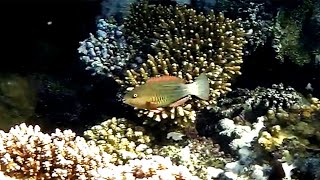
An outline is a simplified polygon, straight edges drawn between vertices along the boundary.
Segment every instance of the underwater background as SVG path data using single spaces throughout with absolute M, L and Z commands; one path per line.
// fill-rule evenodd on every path
M 304 179 L 320 179 L 320 58 L 320 0 L 124 0 L 32 1 L 4 1 L 0 3 L 1 40 L 0 95 L 0 179 L 186 179 L 255 179 L 259 180 Z M 126 93 L 146 83 L 150 78 L 166 76 L 177 76 L 190 85 L 201 73 L 205 73 L 209 81 L 209 99 L 205 100 L 192 96 L 183 104 L 173 107 L 167 106 L 158 111 L 133 107 L 122 102 Z

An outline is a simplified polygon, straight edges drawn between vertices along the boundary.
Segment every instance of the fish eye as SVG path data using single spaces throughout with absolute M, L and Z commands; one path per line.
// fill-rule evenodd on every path
M 137 94 L 133 94 L 132 97 L 135 98 L 139 96 Z

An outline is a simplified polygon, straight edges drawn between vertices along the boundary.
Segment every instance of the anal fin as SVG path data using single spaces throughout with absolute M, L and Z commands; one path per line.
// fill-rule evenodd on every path
M 190 99 L 190 96 L 187 96 L 183 98 L 178 100 L 175 102 L 169 105 L 169 107 L 175 107 L 179 106 L 183 104 Z

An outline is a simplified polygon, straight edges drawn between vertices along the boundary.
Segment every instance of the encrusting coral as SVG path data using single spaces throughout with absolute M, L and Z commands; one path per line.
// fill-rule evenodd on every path
M 206 101 L 195 98 L 186 102 L 185 105 L 174 108 L 166 108 L 162 111 L 157 113 L 147 110 L 138 110 L 138 116 L 162 122 L 166 120 L 174 124 L 178 124 L 183 127 L 194 121 L 198 110 L 207 107 L 211 104 L 215 104 L 217 97 L 230 91 L 231 80 L 242 72 L 240 72 L 242 62 L 243 46 L 246 42 L 244 38 L 244 31 L 239 20 L 234 21 L 224 17 L 222 13 L 216 14 L 213 11 L 208 14 L 198 13 L 193 9 L 179 5 L 173 6 L 151 5 L 144 1 L 133 6 L 131 14 L 125 22 L 126 33 L 130 37 L 128 41 L 136 45 L 146 43 L 151 43 L 152 49 L 146 58 L 148 59 L 137 68 L 128 69 L 126 72 L 126 77 L 120 84 L 128 90 L 145 83 L 148 78 L 163 75 L 170 75 L 179 77 L 186 80 L 186 83 L 190 83 L 204 71 L 210 80 L 210 100 Z
M 303 105 L 308 105 L 311 103 L 308 100 L 293 88 L 285 85 L 281 83 L 279 84 L 274 84 L 269 88 L 262 87 L 258 87 L 253 90 L 238 88 L 229 93 L 225 96 L 218 99 L 217 104 L 211 111 L 217 114 L 218 117 L 223 118 L 232 118 L 240 116 L 244 119 L 249 120 L 254 120 L 258 117 L 266 115 L 268 111 L 281 109 L 286 110 L 299 107 Z
M 132 124 L 124 118 L 116 118 L 114 117 L 103 122 L 99 125 L 94 126 L 90 129 L 84 132 L 84 136 L 90 141 L 94 141 L 97 146 L 102 147 L 103 150 L 112 155 L 111 163 L 120 164 L 126 163 L 130 159 L 138 158 L 143 158 L 152 153 L 152 149 L 150 147 L 150 143 L 153 138 L 147 135 L 143 127 Z
M 275 23 L 273 26 L 273 33 L 272 46 L 276 54 L 276 58 L 283 62 L 284 60 L 288 60 L 297 65 L 302 66 L 311 62 L 312 57 L 312 53 L 310 53 L 311 48 L 312 49 L 306 40 L 310 34 L 305 34 L 306 25 L 309 20 L 309 14 L 312 10 L 316 1 L 309 0 L 305 0 L 298 3 L 297 7 L 293 8 L 286 9 L 284 8 L 280 9 L 276 16 Z
M 269 110 L 266 116 L 267 119 L 265 124 L 266 124 L 267 129 L 261 133 L 259 138 L 259 142 L 264 149 L 268 151 L 274 151 L 282 148 L 282 144 L 286 142 L 286 150 L 290 150 L 290 154 L 294 154 L 297 152 L 303 154 L 304 151 L 308 149 L 319 149 L 320 139 L 320 132 L 318 128 L 320 124 L 319 119 L 318 121 L 320 110 L 320 101 L 316 98 L 311 98 L 310 105 L 306 105 L 296 106 L 291 108 L 287 110 L 280 109 L 276 110 Z
M 295 106 L 285 110 L 281 109 L 273 110 L 269 110 L 265 116 L 265 129 L 261 131 L 257 140 L 258 144 L 258 147 L 262 148 L 263 152 L 267 152 L 281 158 L 281 161 L 284 161 L 292 165 L 291 168 L 283 167 L 283 169 L 291 170 L 294 169 L 292 172 L 288 173 L 293 179 L 302 179 L 298 176 L 305 178 L 305 173 L 309 174 L 310 179 L 319 179 L 319 169 L 315 168 L 320 159 L 319 150 L 320 146 L 320 133 L 319 129 L 320 125 L 319 117 L 320 113 L 320 103 L 319 99 L 313 97 L 309 99 L 310 103 L 309 105 L 305 105 Z
M 171 142 L 161 146 L 157 146 L 153 149 L 155 154 L 170 158 L 173 163 L 182 165 L 188 168 L 191 173 L 201 178 L 202 179 L 206 179 L 206 177 L 211 172 L 207 172 L 209 167 L 218 168 L 222 168 L 228 162 L 232 159 L 221 151 L 219 145 L 212 142 L 213 140 L 198 136 L 195 137 L 189 137 L 178 140 L 172 143 Z
M 8 133 L 0 130 L 0 176 L 9 179 L 10 177 L 20 179 L 90 179 L 94 180 L 109 179 L 141 179 L 145 178 L 156 179 L 161 179 L 184 180 L 199 179 L 198 177 L 192 176 L 187 167 L 174 165 L 169 158 L 165 158 L 161 156 L 151 156 L 141 159 L 135 159 L 129 160 L 125 165 L 116 165 L 110 162 L 111 156 L 93 143 L 87 142 L 84 138 L 77 136 L 70 130 L 66 130 L 62 131 L 58 129 L 50 135 L 41 132 L 39 126 L 28 126 L 25 124 L 20 124 L 10 129 Z

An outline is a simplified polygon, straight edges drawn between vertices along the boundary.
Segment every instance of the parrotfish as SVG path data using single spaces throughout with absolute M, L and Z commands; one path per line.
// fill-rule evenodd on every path
M 174 76 L 167 76 L 153 77 L 148 79 L 145 84 L 136 87 L 131 91 L 127 92 L 124 97 L 124 103 L 140 109 L 156 110 L 160 108 L 169 107 L 175 107 L 183 104 L 190 98 L 190 94 L 204 100 L 209 100 L 209 81 L 205 73 L 201 73 L 196 79 L 193 83 L 186 84 L 184 80 L 178 77 Z

